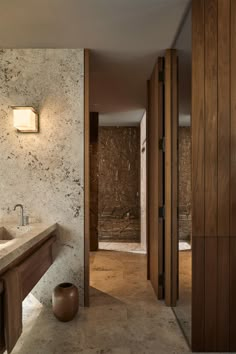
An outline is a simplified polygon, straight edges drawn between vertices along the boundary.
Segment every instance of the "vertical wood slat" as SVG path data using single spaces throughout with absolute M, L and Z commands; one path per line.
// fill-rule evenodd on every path
M 205 184 L 204 177 L 205 173 L 204 162 L 205 149 L 204 132 L 204 127 L 205 123 L 204 118 L 204 77 L 205 73 L 204 66 L 204 0 L 193 0 L 192 5 L 192 11 L 193 15 L 192 22 L 192 233 L 193 237 L 198 236 L 204 236 L 205 232 L 205 207 L 204 200 Z
M 90 209 L 89 205 L 90 197 L 89 174 L 90 176 L 89 167 L 89 133 L 90 129 L 89 125 L 90 121 L 89 112 L 89 50 L 85 48 L 84 55 L 84 162 L 85 160 L 84 169 L 84 302 L 85 306 L 89 306 L 89 284 L 90 280 L 89 273 L 89 262 L 90 240 Z
M 230 183 L 229 185 L 230 165 L 230 0 L 218 0 L 218 77 L 218 219 L 218 236 L 222 236 L 229 237 L 229 216 L 230 214 L 229 209 Z
M 159 140 L 161 132 L 159 130 L 159 119 L 162 114 L 161 111 L 163 108 L 163 103 L 160 99 L 160 89 L 158 77 L 160 63 L 162 59 L 159 59 L 157 64 L 155 66 L 150 81 L 150 110 L 148 120 L 148 172 L 149 194 L 149 246 L 149 256 L 150 276 L 150 280 L 158 299 L 163 299 L 164 292 L 162 284 L 159 283 L 159 276 L 163 274 L 163 231 L 160 227 L 160 221 L 158 215 L 159 201 L 159 193 L 160 189 L 159 185 L 162 179 L 162 168 L 159 172 L 160 165 L 159 156 Z
M 158 80 L 158 141 L 163 138 L 164 134 L 164 121 L 163 123 L 164 117 L 164 83 L 160 80 Z M 164 205 L 164 193 L 163 189 L 164 179 L 164 162 L 163 153 L 159 148 L 158 155 L 158 169 L 159 173 L 158 180 L 158 205 L 160 206 Z M 163 258 L 164 242 L 164 235 L 163 231 L 164 221 L 162 218 L 159 218 L 158 223 L 159 247 L 159 262 L 158 266 L 160 271 L 160 275 L 164 273 L 164 262 Z M 164 71 L 164 58 L 159 56 L 158 61 L 158 74 Z M 164 299 L 164 291 L 163 284 L 159 284 L 159 299 Z
M 236 255 L 236 238 L 234 237 L 230 237 L 230 300 L 229 304 L 230 312 L 230 351 L 232 352 L 236 352 L 236 315 L 235 317 L 236 311 Z
M 217 289 L 217 271 L 218 267 L 217 252 L 217 237 L 205 237 L 205 351 L 217 351 Z
M 236 60 L 236 35 L 235 37 L 236 29 L 236 4 L 235 0 L 231 0 L 231 76 L 231 135 L 231 142 L 230 140 L 231 148 L 231 154 L 230 167 L 231 168 L 230 183 L 230 235 L 236 237 L 236 177 L 236 64 L 235 66 Z
M 205 236 L 217 236 L 217 178 L 218 174 L 217 167 L 217 157 L 218 152 L 217 145 L 217 133 L 218 129 L 217 118 L 217 106 L 218 102 L 217 95 L 217 29 L 217 19 L 218 11 L 217 0 L 207 0 L 205 3 Z
M 218 273 L 217 296 L 218 305 L 217 326 L 217 351 L 224 352 L 229 351 L 229 268 L 230 264 L 229 257 L 230 250 L 229 249 L 229 237 L 218 237 L 218 253 L 217 257 L 218 261 Z
M 192 348 L 193 352 L 205 351 L 205 242 L 204 237 L 193 237 L 192 244 L 192 267 L 193 271 L 192 276 Z
M 218 0 L 218 219 L 218 277 L 217 294 L 218 298 L 217 319 L 217 351 L 230 351 L 229 340 L 229 320 L 230 316 L 229 299 L 230 284 L 229 273 L 229 269 L 230 265 L 229 256 L 230 251 L 229 246 L 230 224 L 230 0 Z
M 172 73 L 171 71 L 172 79 L 172 117 L 171 121 L 172 129 L 172 164 L 172 205 L 171 209 L 172 229 L 172 276 L 171 282 L 172 288 L 172 306 L 176 306 L 178 294 L 178 254 L 179 256 L 178 247 L 178 221 L 177 216 L 178 194 L 178 64 L 177 51 L 172 50 L 171 63 L 172 61 Z
M 172 223 L 171 216 L 172 194 L 171 162 L 172 154 L 171 122 L 171 87 L 172 83 L 171 70 L 171 50 L 167 50 L 165 57 L 165 302 L 167 306 L 172 306 L 172 295 L 171 293 L 172 289 L 171 285 L 172 261 L 171 241 Z
M 177 195 L 178 191 L 177 184 L 177 138 L 178 116 L 178 96 L 177 79 L 178 75 L 177 60 L 177 52 L 173 49 L 166 50 L 165 65 L 165 301 L 167 306 L 176 306 L 177 296 L 177 282 L 178 276 L 177 272 L 178 262 L 178 239 L 177 210 Z
M 236 250 L 236 238 L 231 236 L 236 236 L 236 102 L 236 41 L 236 0 L 193 0 L 193 38 L 192 107 L 193 111 L 192 118 L 193 198 L 193 273 L 192 312 L 192 350 L 197 351 L 215 351 L 219 352 L 236 351 Z M 198 153 L 199 135 L 205 145 L 205 159 L 201 162 L 201 149 L 199 157 Z M 202 182 L 199 176 L 205 175 L 205 195 L 201 193 Z M 204 89 L 203 106 L 205 106 L 202 121 L 201 111 L 202 103 L 201 94 Z M 205 219 L 205 228 L 203 228 L 199 217 L 200 213 Z M 206 170 L 203 174 L 197 172 L 196 166 Z M 204 83 L 202 83 L 201 69 L 204 73 Z M 202 65 L 202 56 L 205 50 L 204 61 Z M 205 207 L 203 212 L 199 208 L 204 206 L 205 201 Z M 202 243 L 201 247 L 197 244 L 200 239 Z M 200 189 L 195 188 L 200 184 Z

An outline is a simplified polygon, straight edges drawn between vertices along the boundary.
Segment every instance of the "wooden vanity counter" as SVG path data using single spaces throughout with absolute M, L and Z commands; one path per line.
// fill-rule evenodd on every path
M 14 267 L 20 274 L 21 292 L 22 296 L 21 301 L 27 296 L 53 263 L 54 259 L 53 245 L 55 244 L 57 236 L 57 224 L 49 225 L 37 223 L 20 227 L 13 225 L 0 225 L 0 354 L 4 351 L 5 347 L 4 334 L 5 323 L 4 318 L 4 284 L 1 280 L 1 277 Z

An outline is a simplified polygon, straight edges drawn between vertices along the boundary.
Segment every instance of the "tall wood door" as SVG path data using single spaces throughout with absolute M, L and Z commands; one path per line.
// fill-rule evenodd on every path
M 192 172 L 192 231 L 193 249 L 192 280 L 192 350 L 200 352 L 236 352 L 236 153 L 236 35 L 236 0 L 192 0 L 192 7 Z
M 90 251 L 98 251 L 98 122 L 99 120 L 97 112 L 90 112 L 90 170 Z
M 167 49 L 165 57 L 165 117 L 164 121 L 165 129 L 165 252 L 165 301 L 167 306 L 176 306 L 178 291 L 178 214 L 177 210 L 178 200 L 178 64 L 177 51 L 173 49 Z
M 159 58 L 153 70 L 149 84 L 149 91 L 148 126 L 148 209 L 149 213 L 148 222 L 149 226 L 148 235 L 148 244 L 149 248 L 148 253 L 148 264 L 149 268 L 148 272 L 151 283 L 158 299 L 163 299 L 164 295 L 164 263 L 163 254 L 164 246 L 163 242 L 164 232 L 164 221 L 160 208 L 164 206 L 164 190 L 163 186 L 164 182 L 163 176 L 164 166 L 164 156 L 162 146 L 162 139 L 164 135 L 163 119 L 164 109 L 164 84 L 163 80 L 164 64 L 164 58 Z

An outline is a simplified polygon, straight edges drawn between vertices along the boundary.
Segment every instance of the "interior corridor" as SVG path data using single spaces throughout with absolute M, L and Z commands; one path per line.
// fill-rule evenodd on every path
M 80 308 L 79 315 L 72 322 L 62 323 L 55 319 L 50 308 L 44 308 L 31 296 L 27 298 L 24 304 L 24 332 L 14 350 L 12 354 L 64 354 L 75 354 L 79 353 L 88 354 L 138 354 L 191 353 L 176 321 L 172 310 L 156 300 L 154 293 L 150 284 L 146 279 L 146 256 L 141 254 L 109 251 L 98 251 L 91 254 L 91 308 Z

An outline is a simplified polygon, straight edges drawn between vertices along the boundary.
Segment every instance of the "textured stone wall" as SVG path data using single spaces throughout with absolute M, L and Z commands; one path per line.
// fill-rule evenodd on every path
M 50 302 L 52 290 L 59 282 L 70 281 L 79 286 L 81 303 L 83 300 L 83 280 L 84 246 L 83 234 L 84 223 L 83 196 L 84 174 L 83 147 L 84 73 L 83 50 L 25 49 L 17 50 L 0 50 L 0 152 L 1 158 L 0 181 L 0 221 L 3 223 L 10 220 L 17 222 L 19 218 L 13 210 L 14 203 L 22 203 L 31 219 L 49 223 L 59 222 L 60 253 L 56 261 L 35 288 L 33 293 L 41 302 L 46 304 Z M 13 105 L 22 105 L 33 106 L 39 111 L 40 119 L 40 134 L 25 134 L 17 132 L 13 127 L 12 110 Z
M 99 130 L 99 228 L 99 239 L 113 241 L 140 241 L 140 136 L 139 127 L 100 127 Z
M 180 239 L 189 239 L 191 236 L 192 215 L 192 211 L 191 204 L 192 204 L 191 197 L 191 131 L 190 127 L 179 127 L 179 235 Z

